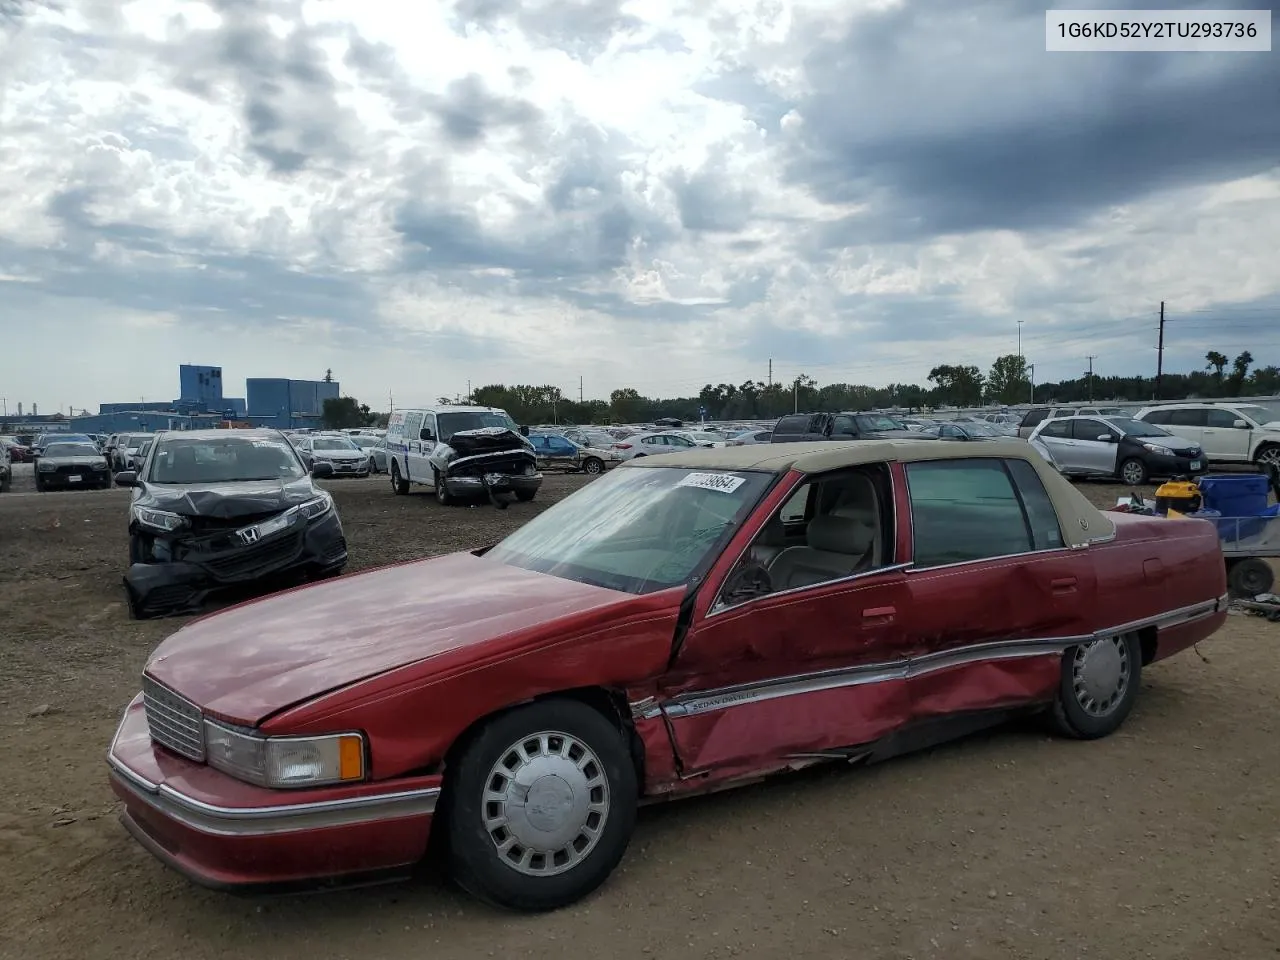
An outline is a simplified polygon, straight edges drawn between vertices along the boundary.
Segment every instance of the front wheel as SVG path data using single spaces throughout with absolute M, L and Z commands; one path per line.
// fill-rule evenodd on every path
M 1122 463 L 1118 472 L 1121 480 L 1128 485 L 1135 486 L 1145 484 L 1148 479 L 1148 469 L 1146 465 L 1141 459 L 1134 457 L 1126 460 Z
M 1060 687 L 1052 709 L 1052 718 L 1058 733 L 1078 739 L 1097 739 L 1108 735 L 1118 729 L 1131 711 L 1138 693 L 1142 663 L 1141 645 L 1135 633 L 1096 640 L 1070 648 L 1063 654 Z
M 454 501 L 454 499 L 448 490 L 444 478 L 438 470 L 434 472 L 434 481 L 436 497 L 439 504 L 446 506 L 451 505 Z
M 450 795 L 448 818 L 449 855 L 453 877 L 465 890 L 488 902 L 514 910 L 543 911 L 564 907 L 586 896 L 602 884 L 624 856 L 635 823 L 638 793 L 636 772 L 621 729 L 593 708 L 575 700 L 546 700 L 519 707 L 490 721 L 466 746 L 447 788 Z
M 1263 467 L 1270 466 L 1280 468 L 1280 444 L 1268 444 L 1261 447 L 1256 454 L 1256 463 Z

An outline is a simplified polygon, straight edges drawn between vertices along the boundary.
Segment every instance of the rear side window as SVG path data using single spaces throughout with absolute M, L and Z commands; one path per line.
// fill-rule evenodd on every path
M 1020 424 L 1021 427 L 1034 427 L 1041 423 L 1045 418 L 1048 411 L 1044 409 L 1032 409 L 1026 413 Z
M 811 417 L 807 415 L 794 415 L 780 418 L 774 428 L 773 433 L 777 435 L 802 434 L 809 432 Z
M 1189 426 L 1202 427 L 1207 425 L 1208 411 L 1203 408 L 1168 410 L 1169 418 L 1166 423 L 1175 426 Z
M 1170 410 L 1153 410 L 1148 412 L 1140 418 L 1143 422 L 1154 424 L 1166 424 L 1170 423 Z
M 967 459 L 910 463 L 906 467 L 913 522 L 914 566 L 925 568 L 1032 552 L 1036 548 L 1022 498 L 1005 463 L 997 459 Z
M 1071 437 L 1071 427 L 1072 421 L 1066 420 L 1053 420 L 1044 426 L 1040 432 L 1040 437 L 1061 438 L 1066 439 Z
M 1031 464 L 1024 460 L 1010 459 L 1006 463 L 1022 501 L 1031 533 L 1033 547 L 1037 550 L 1059 549 L 1065 546 L 1056 511 L 1039 475 Z

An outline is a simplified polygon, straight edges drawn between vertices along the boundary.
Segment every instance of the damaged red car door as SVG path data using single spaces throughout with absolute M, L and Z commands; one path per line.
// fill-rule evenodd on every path
M 903 722 L 911 710 L 901 665 L 909 653 L 910 634 L 901 627 L 910 599 L 910 587 L 898 556 L 892 479 L 886 464 L 807 477 L 791 475 L 765 500 L 708 577 L 664 685 L 662 709 L 684 778 L 710 773 L 714 779 L 810 760 L 878 739 Z M 781 519 L 783 505 L 794 502 L 798 491 L 804 500 L 803 516 Z M 763 573 L 754 592 L 738 587 Z
M 1034 469 L 1024 460 L 975 458 L 914 462 L 898 467 L 903 477 L 900 510 L 911 518 L 910 619 L 908 626 L 914 637 L 910 669 L 914 721 L 919 721 L 1052 700 L 1061 676 L 1061 655 L 1067 647 L 1089 640 L 1094 630 L 1096 579 L 1091 556 L 1068 547 L 1053 505 Z

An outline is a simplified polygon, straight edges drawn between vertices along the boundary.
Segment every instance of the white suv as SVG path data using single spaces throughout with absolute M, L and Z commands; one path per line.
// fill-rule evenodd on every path
M 1280 404 L 1216 402 L 1187 402 L 1144 407 L 1135 418 L 1162 426 L 1173 434 L 1200 445 L 1208 461 L 1228 463 L 1254 463 L 1280 466 Z

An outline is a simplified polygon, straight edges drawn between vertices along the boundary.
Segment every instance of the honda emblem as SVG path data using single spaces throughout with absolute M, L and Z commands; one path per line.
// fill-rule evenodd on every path
M 259 531 L 257 527 L 252 527 L 239 531 L 239 535 L 244 544 L 255 544 L 259 539 Z

